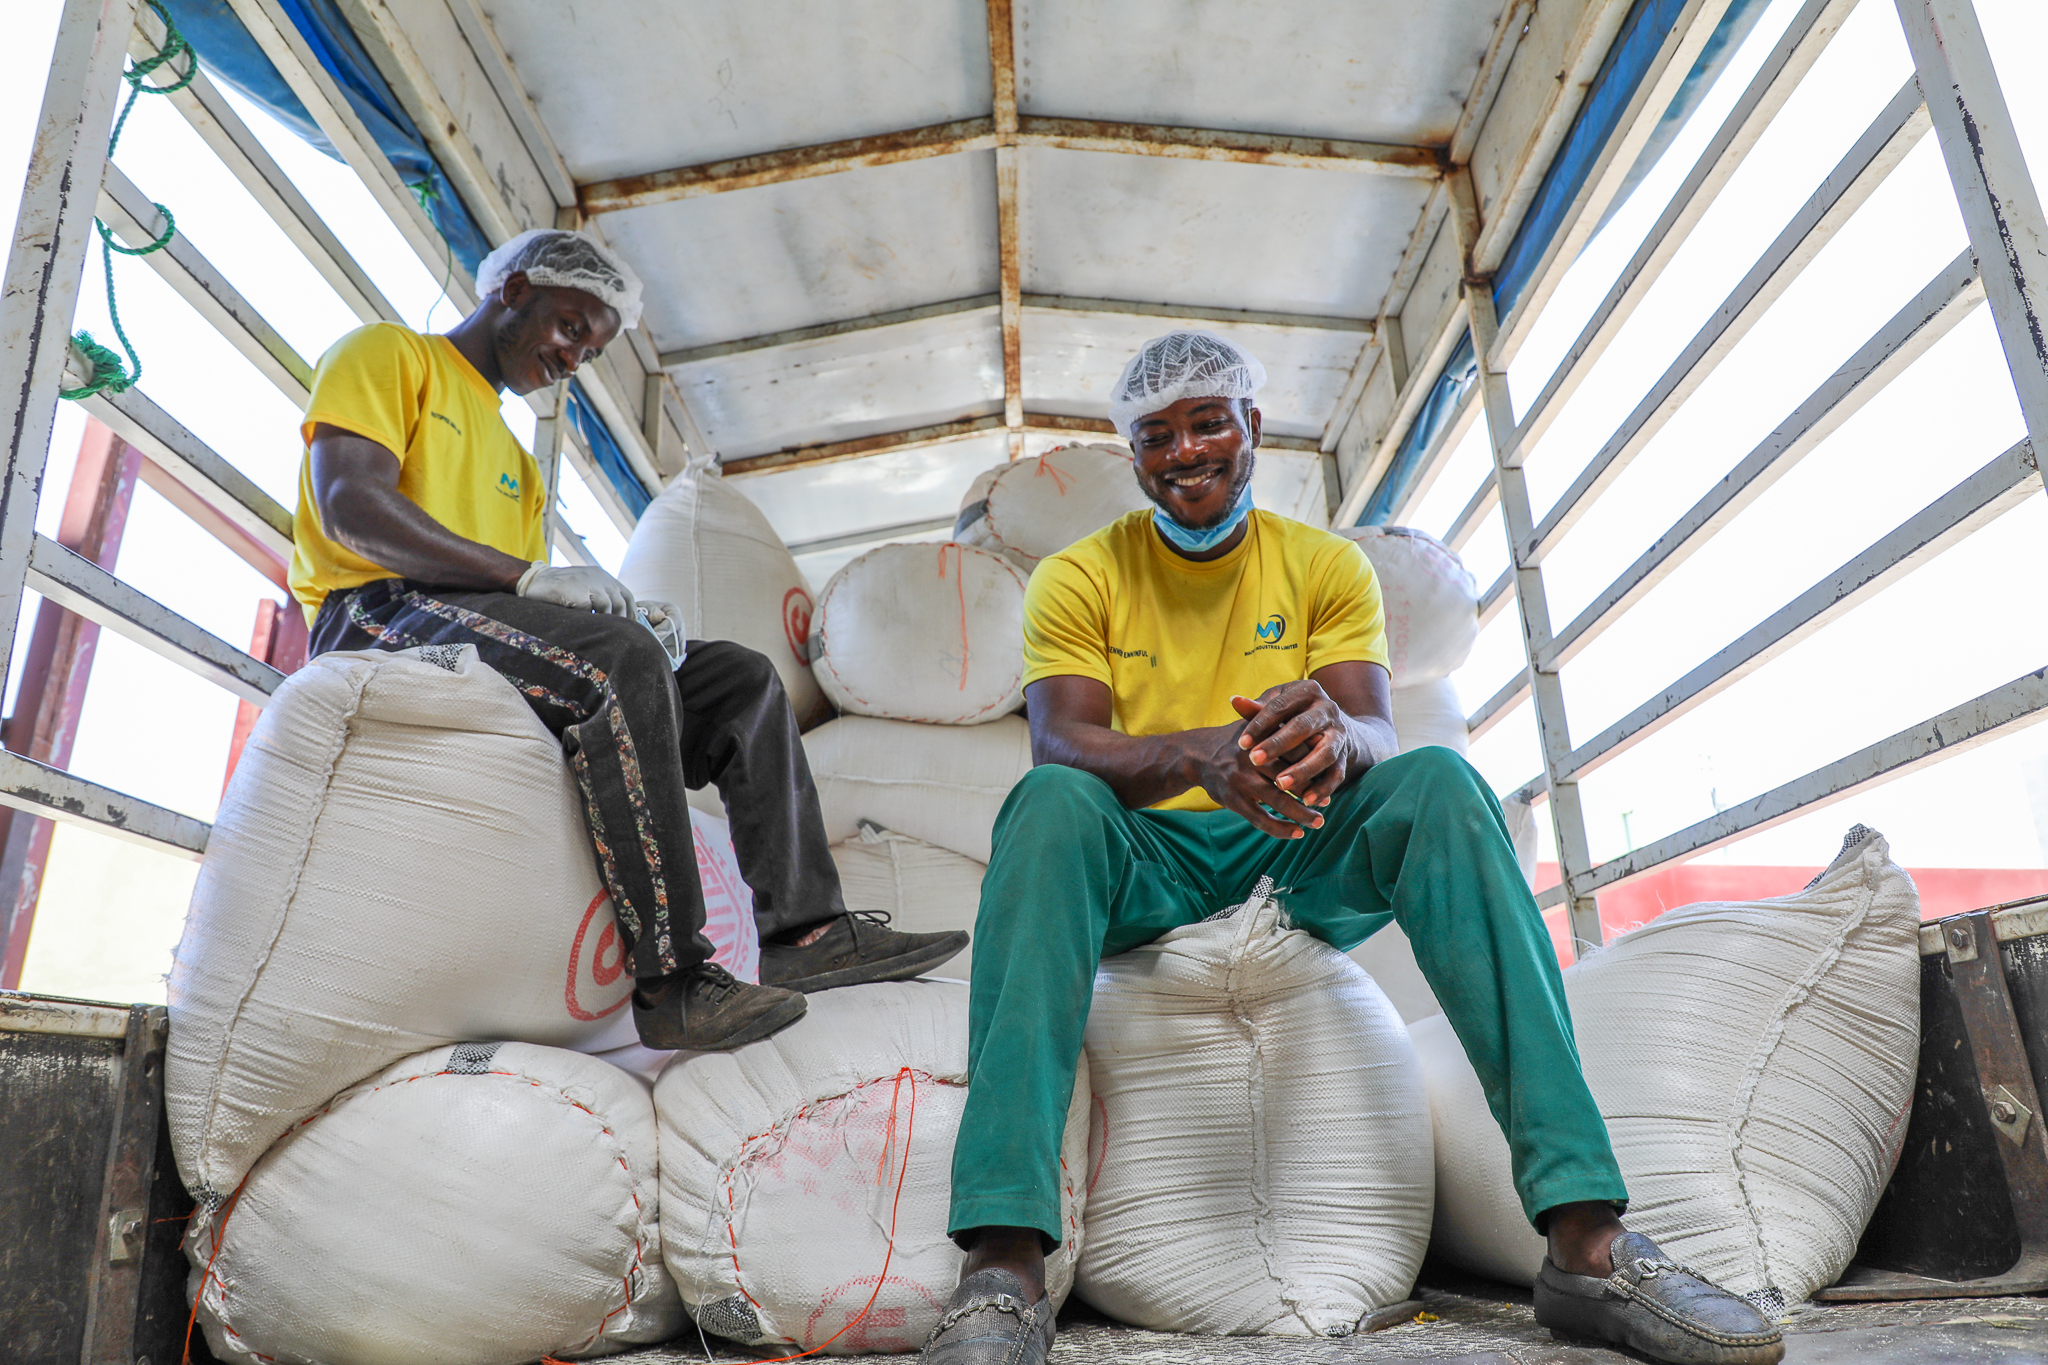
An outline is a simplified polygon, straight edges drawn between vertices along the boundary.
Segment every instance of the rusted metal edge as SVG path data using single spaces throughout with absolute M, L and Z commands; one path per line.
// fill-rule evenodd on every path
M 1434 180 L 1444 175 L 1443 152 L 1440 148 L 1236 131 L 1039 116 L 1021 116 L 1017 138 L 1019 145 L 1086 151 L 1352 172 Z
M 762 455 L 737 458 L 720 464 L 721 473 L 729 477 L 744 477 L 798 466 L 828 463 L 883 454 L 946 442 L 992 431 L 1009 429 L 1004 416 L 992 414 L 842 441 L 798 446 Z M 1028 412 L 1023 415 L 1019 431 L 1109 436 L 1117 440 L 1114 426 L 1103 418 Z M 1269 435 L 1261 439 L 1262 448 L 1291 452 L 1320 453 L 1315 438 Z
M 771 453 L 725 461 L 719 467 L 726 477 L 742 477 L 796 466 L 822 464 L 939 443 L 1004 427 L 1001 415 L 986 415 L 846 440 L 793 447 Z
M 806 147 L 800 147 L 633 175 L 578 186 L 578 206 L 586 216 L 614 212 L 675 200 L 710 195 L 919 159 L 990 149 L 997 145 L 993 118 L 974 118 Z
M 1372 319 L 1025 293 L 1020 293 L 1021 309 L 1063 313 L 1096 313 L 1115 316 L 1160 318 L 1223 326 L 1255 326 L 1329 331 L 1365 337 L 1373 335 L 1376 325 Z M 987 293 L 929 304 L 669 351 L 660 355 L 658 364 L 667 369 L 743 354 L 844 336 L 968 312 L 1001 309 L 1002 293 Z
M 122 1040 L 128 1033 L 130 1011 L 116 1005 L 0 990 L 0 1032 L 21 1032 Z
M 585 215 L 594 215 L 919 159 L 1012 146 L 1024 146 L 1351 172 L 1435 180 L 1444 174 L 1441 148 L 1040 116 L 1018 116 L 1015 134 L 1000 133 L 993 117 L 967 119 L 805 147 L 780 150 L 590 182 L 578 187 L 578 207 Z

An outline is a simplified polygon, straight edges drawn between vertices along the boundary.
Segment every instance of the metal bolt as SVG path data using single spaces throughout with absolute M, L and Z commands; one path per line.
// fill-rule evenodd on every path
M 1994 1121 L 2001 1124 L 2010 1124 L 2017 1118 L 2017 1111 L 2013 1105 L 2008 1102 L 2002 1100 L 1993 1104 L 1990 1109 L 1990 1114 Z
M 1952 927 L 1949 932 L 1950 943 L 1959 950 L 1966 949 L 1970 946 L 1970 935 L 1968 930 L 1962 927 Z

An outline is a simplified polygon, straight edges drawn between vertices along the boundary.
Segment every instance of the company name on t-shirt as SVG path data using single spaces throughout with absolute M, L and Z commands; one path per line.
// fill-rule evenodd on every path
M 1148 660 L 1150 665 L 1155 668 L 1158 666 L 1158 659 L 1147 650 L 1129 650 L 1121 649 L 1112 645 L 1105 645 L 1110 653 L 1122 658 L 1143 658 Z

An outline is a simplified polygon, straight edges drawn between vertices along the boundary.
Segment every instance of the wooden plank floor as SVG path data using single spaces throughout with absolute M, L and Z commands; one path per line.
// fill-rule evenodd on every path
M 1417 1292 L 1431 1321 L 1411 1321 L 1373 1333 L 1335 1340 L 1193 1337 L 1148 1332 L 1115 1324 L 1075 1302 L 1064 1312 L 1052 1365 L 1387 1365 L 1625 1365 L 1640 1358 L 1602 1348 L 1556 1342 L 1533 1322 L 1527 1291 L 1430 1270 Z M 1806 1307 L 1786 1315 L 1787 1365 L 2043 1365 L 2048 1362 L 2048 1297 L 2029 1297 Z M 781 1352 L 748 1350 L 714 1338 L 700 1344 L 693 1330 L 683 1340 L 611 1359 L 636 1365 L 695 1365 L 758 1360 Z

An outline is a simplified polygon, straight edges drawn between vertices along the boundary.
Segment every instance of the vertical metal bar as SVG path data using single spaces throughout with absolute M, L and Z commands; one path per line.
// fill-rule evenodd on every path
M 560 380 L 554 387 L 552 415 L 541 417 L 536 421 L 534 454 L 542 469 L 546 511 L 545 516 L 544 545 L 553 547 L 562 524 L 559 510 L 559 479 L 563 445 L 563 430 L 568 421 L 566 407 L 568 390 L 566 380 Z
M 6 402 L 4 469 L 0 469 L 0 691 L 4 688 L 20 613 L 41 482 L 95 208 L 103 174 L 116 94 L 137 0 L 65 0 L 0 295 L 0 402 Z
M 13 713 L 0 733 L 9 750 L 58 768 L 68 768 L 101 628 L 45 599 L 39 609 Z M 59 543 L 111 572 L 116 562 L 142 456 L 97 422 L 90 422 L 83 438 L 59 532 Z M 0 987 L 12 989 L 18 986 L 54 831 L 53 822 L 21 811 L 0 811 Z
M 987 16 L 993 90 L 993 123 L 998 142 L 996 150 L 1000 311 L 1004 382 L 1004 424 L 1008 434 L 1010 460 L 1023 456 L 1023 403 L 1021 365 L 1022 303 L 1019 216 L 1018 115 L 1013 14 L 1011 0 L 987 0 Z
M 1602 934 L 1595 897 L 1571 894 L 1575 882 L 1593 867 L 1577 784 L 1560 776 L 1569 771 L 1572 752 L 1559 674 L 1538 668 L 1551 649 L 1552 633 L 1541 566 L 1524 552 L 1534 524 L 1524 471 L 1514 448 L 1515 422 L 1506 375 L 1490 363 L 1498 328 L 1490 281 L 1471 272 L 1470 262 L 1479 222 L 1469 170 L 1460 166 L 1448 177 L 1452 223 L 1466 271 L 1464 288 L 1479 371 L 1478 383 L 1486 416 L 1503 519 L 1513 561 L 1511 567 L 1524 629 L 1525 648 L 1563 883 L 1565 887 L 1575 958 L 1582 946 L 1599 946 Z
M 2044 305 L 2048 305 L 2048 227 L 1971 0 L 1896 0 L 1920 86 L 1934 124 L 2034 448 L 2048 451 L 2048 334 L 2044 334 Z

